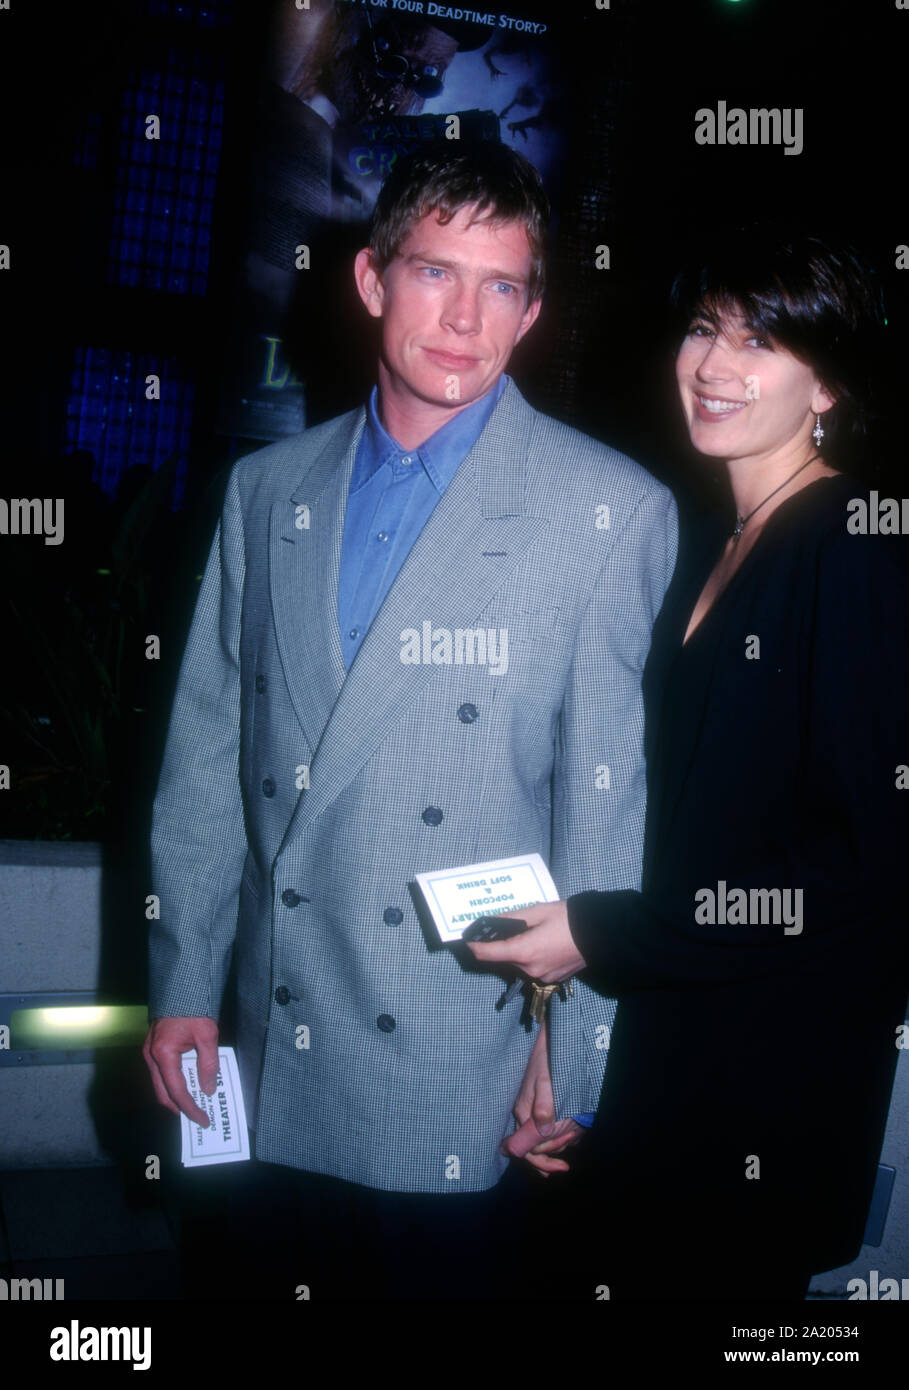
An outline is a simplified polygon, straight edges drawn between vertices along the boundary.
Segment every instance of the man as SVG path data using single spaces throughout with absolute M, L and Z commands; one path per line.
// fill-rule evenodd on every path
M 571 1115 L 597 1107 L 613 1005 L 580 984 L 550 1008 L 552 1082 L 545 1030 L 528 1031 L 521 997 L 497 1009 L 504 983 L 434 937 L 412 888 L 416 874 L 538 850 L 549 863 L 560 892 L 638 886 L 644 812 L 640 671 L 675 557 L 676 515 L 670 493 L 631 460 L 531 409 L 504 371 L 512 350 L 540 313 L 548 206 L 533 166 L 505 146 L 422 150 L 395 165 L 378 199 L 369 246 L 356 256 L 356 287 L 382 332 L 377 386 L 368 405 L 241 460 L 233 467 L 180 674 L 154 812 L 152 862 L 162 913 L 151 937 L 151 1028 L 144 1048 L 159 1101 L 202 1122 L 179 1074 L 180 1052 L 197 1047 L 202 1081 L 214 1084 L 218 1017 L 232 952 L 236 962 L 239 1064 L 260 1163 L 280 1165 L 302 1219 L 299 1277 L 317 1295 L 496 1293 L 493 1252 L 509 1240 L 501 1144 L 514 1110 L 522 1128 L 507 1143 L 545 1173 L 566 1165 L 554 1155 L 579 1133 Z M 430 1254 L 444 1289 L 416 1268 Z

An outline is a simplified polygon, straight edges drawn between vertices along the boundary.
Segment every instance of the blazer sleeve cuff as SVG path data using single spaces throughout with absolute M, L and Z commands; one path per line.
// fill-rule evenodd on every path
M 606 980 L 610 972 L 609 930 L 614 908 L 613 900 L 629 895 L 624 892 L 585 891 L 571 896 L 567 899 L 567 911 L 569 927 L 574 943 L 587 964 L 588 982 L 610 993 L 606 987 Z

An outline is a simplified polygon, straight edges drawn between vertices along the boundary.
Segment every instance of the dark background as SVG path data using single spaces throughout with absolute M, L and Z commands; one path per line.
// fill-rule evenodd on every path
M 0 240 L 11 247 L 12 269 L 0 273 L 2 497 L 64 497 L 65 542 L 52 548 L 36 537 L 0 537 L 0 640 L 5 678 L 0 703 L 0 761 L 11 768 L 12 788 L 0 794 L 0 837 L 101 840 L 132 861 L 143 882 L 150 809 L 179 659 L 230 462 L 259 442 L 217 434 L 218 397 L 240 263 L 248 240 L 256 100 L 271 6 L 242 0 L 85 0 L 77 5 L 18 5 L 1 14 Z M 616 0 L 606 12 L 583 0 L 555 7 L 528 1 L 505 11 L 545 18 L 572 82 L 554 121 L 571 133 L 560 181 L 563 199 L 544 314 L 513 360 L 512 373 L 533 404 L 623 449 L 673 486 L 683 502 L 723 501 L 721 486 L 690 459 L 680 434 L 663 330 L 666 291 L 687 245 L 727 221 L 789 214 L 822 232 L 847 235 L 881 274 L 888 314 L 889 417 L 878 425 L 868 453 L 900 491 L 901 380 L 907 356 L 907 276 L 894 268 L 896 245 L 909 238 L 903 179 L 905 60 L 909 47 L 909 15 L 888 4 L 769 0 L 687 0 L 674 4 Z M 331 273 L 311 280 L 288 341 L 306 385 L 310 424 L 360 402 L 369 383 L 369 338 L 339 245 Z M 182 229 L 160 224 L 127 173 L 147 152 L 140 116 L 151 109 L 185 122 L 198 155 L 175 174 Z M 730 105 L 804 109 L 804 152 L 791 157 L 780 147 L 696 146 L 694 113 L 723 99 Z M 162 375 L 163 401 L 144 402 L 145 373 Z M 161 660 L 145 657 L 146 635 L 161 637 Z M 611 269 L 595 269 L 595 247 L 610 247 Z M 85 429 L 96 430 L 98 448 L 85 449 Z M 103 399 L 107 424 L 90 422 Z

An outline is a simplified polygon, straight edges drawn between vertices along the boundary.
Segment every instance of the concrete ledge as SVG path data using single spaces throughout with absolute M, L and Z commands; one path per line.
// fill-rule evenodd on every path
M 122 887 L 105 867 L 105 847 L 98 843 L 45 842 L 1 840 L 0 845 L 0 993 L 25 993 L 96 991 L 108 985 L 112 979 L 111 957 L 117 931 L 137 933 L 127 944 L 133 957 L 144 952 L 142 901 L 124 902 Z M 98 1062 L 0 1068 L 0 1169 L 16 1169 L 111 1165 L 111 1125 L 99 1117 L 120 1098 L 101 1094 L 111 1076 L 135 1067 L 134 1057 L 99 1054 Z M 151 1094 L 133 1079 L 129 1121 L 156 1110 Z
M 95 990 L 98 985 L 102 938 L 101 926 L 103 846 L 93 843 L 37 842 L 0 840 L 0 993 Z
M 94 1063 L 0 1069 L 0 1112 L 7 1118 L 0 1132 L 0 1170 L 100 1166 L 110 1166 L 114 1161 L 101 1148 L 91 1106 L 91 1092 L 95 1077 Z

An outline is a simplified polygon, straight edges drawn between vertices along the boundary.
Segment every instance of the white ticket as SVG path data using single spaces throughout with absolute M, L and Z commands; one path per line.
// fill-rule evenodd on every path
M 544 902 L 558 901 L 559 893 L 540 855 L 532 854 L 429 873 L 417 874 L 416 878 L 443 942 L 458 941 L 467 927 L 479 917 L 503 914 L 516 915 L 524 908 Z
M 192 1121 L 181 1112 L 182 1164 L 189 1167 L 248 1160 L 250 1156 L 245 1110 L 234 1049 L 222 1046 L 218 1049 L 219 1067 L 214 1094 L 209 1096 L 203 1091 L 199 1082 L 196 1049 L 182 1053 L 181 1066 L 187 1087 L 195 1103 L 208 1114 L 210 1123 L 207 1129 Z

